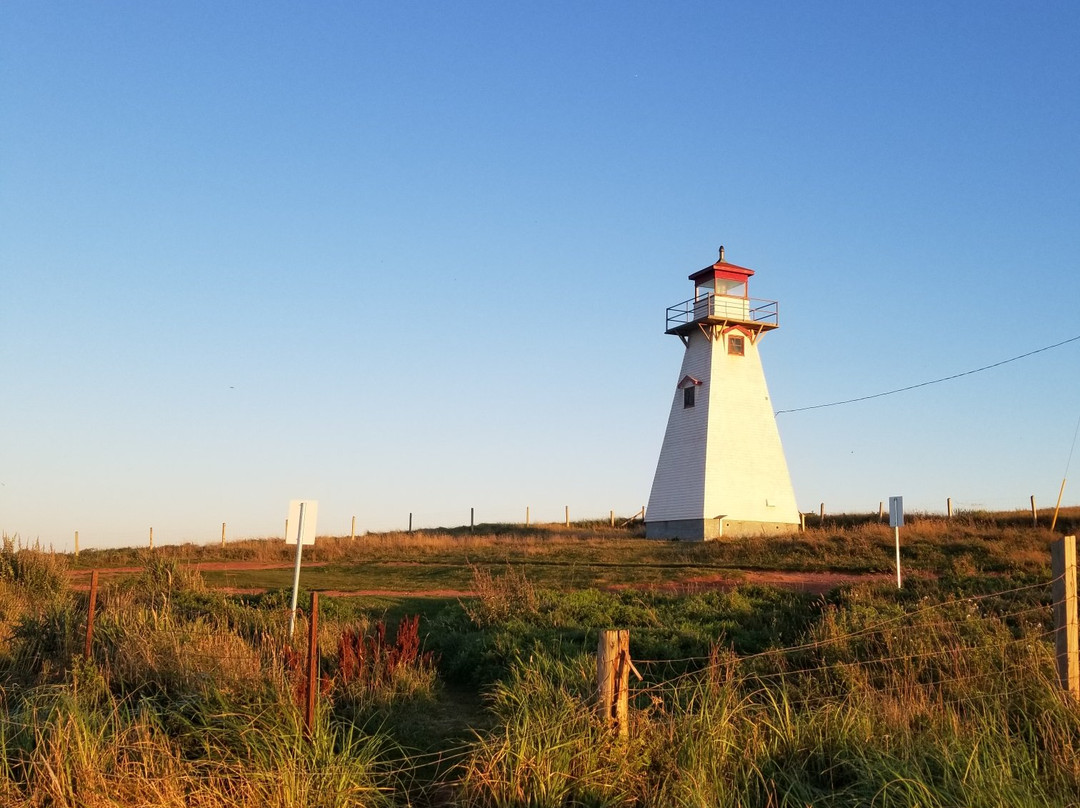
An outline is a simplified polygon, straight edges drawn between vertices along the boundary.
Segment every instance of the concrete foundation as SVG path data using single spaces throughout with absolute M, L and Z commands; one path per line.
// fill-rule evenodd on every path
M 796 523 L 731 520 L 722 517 L 711 519 L 694 519 L 646 521 L 646 539 L 677 539 L 687 541 L 706 541 L 730 538 L 789 535 L 798 532 L 800 526 Z

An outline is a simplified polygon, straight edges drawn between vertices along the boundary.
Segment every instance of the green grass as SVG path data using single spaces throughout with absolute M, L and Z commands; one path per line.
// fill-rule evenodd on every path
M 973 611 L 970 603 L 922 598 L 914 611 L 909 599 L 883 591 L 851 590 L 840 594 L 809 620 L 801 639 L 814 644 L 790 652 L 779 647 L 752 655 L 716 649 L 700 668 L 678 675 L 668 671 L 630 689 L 635 695 L 630 738 L 620 743 L 605 730 L 592 703 L 592 658 L 584 653 L 568 656 L 537 652 L 517 658 L 492 692 L 497 725 L 482 736 L 463 776 L 464 804 L 492 806 L 628 805 L 719 806 L 796 805 L 856 806 L 875 805 L 928 806 L 1072 805 L 1080 792 L 1080 711 L 1056 689 L 1051 648 L 1043 640 L 1045 608 L 1023 623 Z
M 654 542 L 604 524 L 466 529 L 321 539 L 306 557 L 324 565 L 304 568 L 299 632 L 286 636 L 291 554 L 279 540 L 171 548 L 81 553 L 77 569 L 127 565 L 135 571 L 102 581 L 92 659 L 82 660 L 86 596 L 66 586 L 71 557 L 5 544 L 0 553 L 0 804 L 17 808 L 144 805 L 282 808 L 395 805 L 536 806 L 977 806 L 1075 805 L 1080 791 L 1080 711 L 1056 686 L 1050 637 L 1048 531 L 1024 525 L 1023 515 L 967 514 L 950 522 L 917 515 L 901 537 L 908 576 L 901 592 L 892 583 L 845 585 L 823 596 L 762 586 L 677 591 L 665 585 L 698 577 L 758 569 L 892 572 L 892 532 L 871 516 L 834 517 L 796 537 L 701 544 Z M 600 629 L 630 628 L 632 656 L 645 679 L 631 682 L 631 733 L 624 742 L 612 737 L 593 705 L 596 642 Z M 298 703 L 306 644 L 308 591 L 389 590 L 408 594 L 320 598 L 320 704 L 315 726 L 305 732 Z M 227 558 L 284 566 L 238 572 L 196 571 L 190 564 Z M 418 614 L 420 646 L 398 655 L 397 625 Z M 367 656 L 347 664 L 339 649 L 345 636 Z M 258 595 L 223 595 L 216 586 L 267 589 Z M 472 591 L 469 597 L 423 597 L 434 590 Z
M 502 525 L 396 533 L 320 538 L 314 547 L 305 551 L 304 587 L 322 590 L 394 590 L 404 592 L 439 589 L 460 591 L 468 588 L 472 567 L 520 566 L 537 585 L 560 588 L 670 585 L 681 580 L 720 575 L 737 579 L 743 571 L 765 570 L 858 573 L 888 573 L 894 569 L 893 532 L 873 514 L 828 515 L 820 527 L 812 517 L 808 531 L 789 537 L 749 538 L 700 543 L 643 540 L 640 526 L 613 528 L 603 524 L 529 527 Z M 1031 528 L 1029 514 L 1011 512 L 1003 514 L 959 514 L 953 519 L 913 514 L 901 535 L 903 566 L 912 573 L 949 574 L 1044 572 L 1051 533 L 1043 527 Z M 267 539 L 218 544 L 166 546 L 155 549 L 83 551 L 77 559 L 67 557 L 74 570 L 123 566 L 141 568 L 151 556 L 189 563 L 235 560 L 282 565 L 280 569 L 205 571 L 204 578 L 213 586 L 272 589 L 291 586 L 293 552 L 281 540 Z M 1074 531 L 1080 522 L 1080 507 L 1063 509 L 1058 528 Z

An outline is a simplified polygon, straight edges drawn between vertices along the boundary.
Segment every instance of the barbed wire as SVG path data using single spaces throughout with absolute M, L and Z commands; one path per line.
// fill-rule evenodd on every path
M 1031 634 L 992 645 L 981 644 L 959 647 L 953 646 L 937 650 L 917 653 L 899 654 L 895 656 L 860 660 L 838 660 L 834 662 L 797 669 L 768 672 L 747 672 L 740 675 L 756 681 L 781 680 L 838 669 L 845 670 L 864 668 L 875 665 L 941 656 L 953 656 L 962 651 L 1002 648 L 1019 644 L 1030 643 L 1033 638 Z M 661 693 L 675 685 L 706 675 L 712 670 L 729 665 L 740 668 L 747 657 L 726 660 L 720 657 L 715 663 L 702 668 L 684 672 L 651 685 L 635 688 L 635 694 Z M 1033 635 L 1037 640 L 1056 633 L 1053 629 Z
M 898 622 L 936 610 L 969 603 L 973 603 L 1035 589 L 1045 589 L 1052 586 L 1054 582 L 1063 579 L 1063 574 L 1048 581 L 1030 584 L 990 593 L 964 596 L 931 604 L 916 610 L 899 614 L 855 631 L 820 640 L 774 649 L 769 649 L 741 656 L 741 661 L 766 656 L 773 656 L 814 649 L 823 645 L 855 639 L 880 631 Z M 654 660 L 634 660 L 635 664 L 704 662 L 710 659 L 709 654 L 688 657 Z M 967 618 L 959 618 L 946 622 L 957 623 L 965 622 Z

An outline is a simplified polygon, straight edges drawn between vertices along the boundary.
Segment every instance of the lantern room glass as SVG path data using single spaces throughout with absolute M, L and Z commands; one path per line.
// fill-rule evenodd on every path
M 712 278 L 698 283 L 695 287 L 695 299 L 706 298 L 711 295 L 718 295 L 730 297 L 746 298 L 748 294 L 747 281 L 743 281 L 721 278 Z

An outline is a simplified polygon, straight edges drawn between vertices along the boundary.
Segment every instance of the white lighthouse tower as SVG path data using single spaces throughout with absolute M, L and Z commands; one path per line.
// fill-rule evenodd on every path
M 689 276 L 694 285 L 694 297 L 667 309 L 666 333 L 677 335 L 686 347 L 646 513 L 647 537 L 704 540 L 735 536 L 790 533 L 798 529 L 800 518 L 758 351 L 761 336 L 778 327 L 778 302 L 750 299 L 747 282 L 755 271 L 726 262 L 722 246 L 718 262 Z

